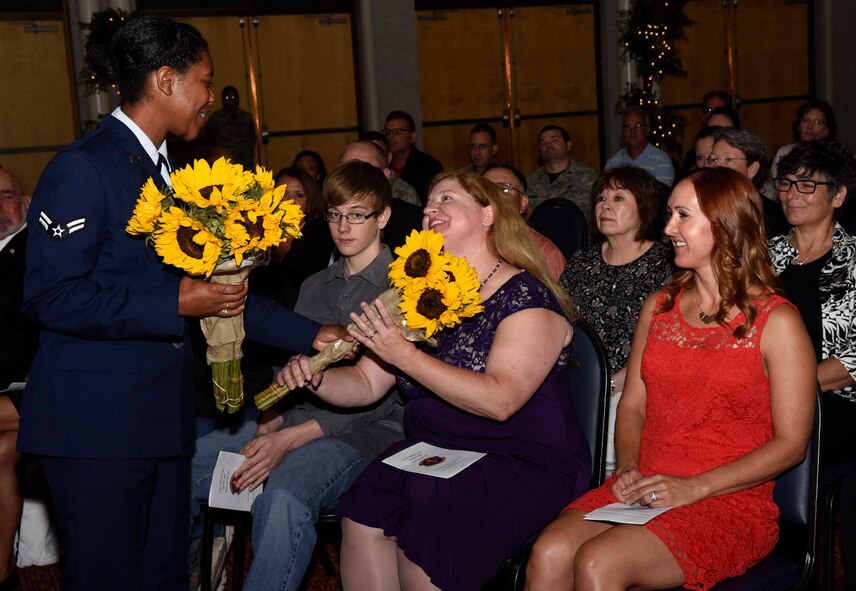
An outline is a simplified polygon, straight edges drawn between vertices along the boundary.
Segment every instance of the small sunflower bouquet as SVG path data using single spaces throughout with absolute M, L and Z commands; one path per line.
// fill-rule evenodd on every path
M 284 201 L 285 186 L 275 187 L 272 173 L 259 166 L 254 173 L 221 157 L 211 165 L 205 160 L 196 160 L 193 165 L 171 173 L 172 187 L 159 189 L 151 177 L 143 186 L 126 231 L 132 235 L 142 235 L 164 261 L 194 276 L 202 276 L 219 284 L 239 284 L 245 280 L 252 268 L 267 263 L 268 250 L 291 238 L 299 238 L 303 212 L 292 200 Z M 215 398 L 218 409 L 236 413 L 243 403 L 243 377 L 240 370 L 241 346 L 244 337 L 243 314 L 228 318 L 210 317 L 202 319 L 201 324 L 208 345 L 207 360 L 212 369 Z
M 405 245 L 394 250 L 398 258 L 390 264 L 389 278 L 392 287 L 378 297 L 395 321 L 402 336 L 412 342 L 425 341 L 436 347 L 435 334 L 483 311 L 479 291 L 481 286 L 476 273 L 463 258 L 443 252 L 443 236 L 431 230 L 415 231 L 406 240 Z M 310 366 L 313 373 L 317 373 L 346 356 L 357 342 L 339 339 L 311 358 Z M 289 392 L 287 388 L 274 384 L 254 397 L 256 405 L 260 410 L 266 410 Z M 355 324 L 349 324 L 348 330 L 356 329 Z

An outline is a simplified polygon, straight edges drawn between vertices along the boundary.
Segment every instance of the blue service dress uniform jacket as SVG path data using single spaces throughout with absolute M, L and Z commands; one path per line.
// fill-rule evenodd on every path
M 29 233 L 23 312 L 41 326 L 41 341 L 31 372 L 23 408 L 18 443 L 20 451 L 59 457 L 115 459 L 151 458 L 177 455 L 193 440 L 192 359 L 184 318 L 178 316 L 178 289 L 183 273 L 162 263 L 157 254 L 140 239 L 124 232 L 143 183 L 151 176 L 162 186 L 161 175 L 133 133 L 120 121 L 108 115 L 98 129 L 62 150 L 50 161 L 37 186 L 28 215 Z M 253 339 L 296 351 L 308 350 L 320 325 L 264 299 L 250 296 L 245 311 L 245 330 Z

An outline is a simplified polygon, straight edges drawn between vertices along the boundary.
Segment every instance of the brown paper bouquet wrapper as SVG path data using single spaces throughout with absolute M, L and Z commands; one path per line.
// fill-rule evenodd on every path
M 399 331 L 406 340 L 413 342 L 426 342 L 433 346 L 437 346 L 434 337 L 426 339 L 424 329 L 412 329 L 407 326 L 406 321 L 399 309 L 400 295 L 396 289 L 388 289 L 378 297 L 392 317 Z M 330 365 L 343 359 L 351 352 L 358 342 L 339 339 L 329 345 L 322 351 L 311 357 L 309 362 L 312 373 L 316 374 L 322 371 Z M 255 405 L 263 412 L 290 392 L 286 386 L 279 386 L 273 383 L 269 388 L 255 396 Z M 356 325 L 352 323 L 347 326 L 348 330 L 356 330 Z M 377 312 L 376 308 L 372 302 L 371 307 L 373 311 Z M 361 318 L 365 321 L 367 316 L 362 313 Z
M 240 409 L 244 401 L 243 379 L 241 368 L 242 351 L 241 346 L 245 337 L 243 312 L 236 316 L 228 318 L 206 317 L 201 319 L 201 327 L 207 343 L 206 359 L 212 370 L 212 380 L 217 410 L 233 413 Z M 218 265 L 211 277 L 210 281 L 217 284 L 236 285 L 244 282 L 253 268 L 267 263 L 268 257 L 263 255 L 244 259 L 240 268 L 232 261 Z

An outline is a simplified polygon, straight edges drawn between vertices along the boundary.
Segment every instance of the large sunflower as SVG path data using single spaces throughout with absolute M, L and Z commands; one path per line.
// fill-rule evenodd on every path
M 281 202 L 281 192 L 278 198 L 275 190 L 262 196 L 259 200 L 246 199 L 239 202 L 230 212 L 225 221 L 225 235 L 231 246 L 230 252 L 239 266 L 248 251 L 258 250 L 262 251 L 278 245 L 291 237 L 301 237 L 299 223 L 303 216 L 300 208 L 291 201 Z M 285 218 L 298 220 L 293 225 L 287 222 Z
M 443 236 L 431 230 L 414 231 L 407 237 L 405 245 L 394 249 L 398 258 L 390 264 L 389 278 L 392 285 L 398 289 L 402 289 L 411 284 L 417 284 L 423 287 L 426 283 L 432 284 L 442 280 L 441 274 L 445 263 L 445 258 L 441 253 L 443 246 Z
M 127 225 L 126 230 L 129 234 L 137 235 L 142 234 L 149 234 L 154 231 L 156 222 L 162 212 L 162 202 L 165 197 L 156 186 L 151 176 L 141 189 L 141 193 L 135 206 L 133 214 Z
M 193 275 L 203 274 L 209 277 L 215 267 L 223 247 L 223 242 L 212 233 L 201 223 L 189 217 L 179 207 L 173 207 L 164 212 L 158 221 L 158 228 L 152 235 L 156 251 L 161 256 L 165 263 L 173 265 Z
M 202 208 L 214 207 L 217 213 L 221 213 L 224 207 L 228 207 L 240 197 L 254 182 L 253 172 L 246 171 L 239 165 L 230 163 L 226 158 L 220 157 L 211 167 L 206 160 L 195 160 L 193 166 L 189 165 L 171 174 L 172 183 L 176 198 Z
M 482 312 L 481 303 L 481 298 L 479 292 L 481 286 L 476 271 L 470 266 L 465 258 L 447 254 L 446 260 L 446 264 L 444 268 L 451 284 L 458 290 L 461 306 L 467 306 L 474 304 L 480 308 L 473 313 Z M 474 314 L 467 314 L 464 316 L 470 316 Z
M 255 170 L 254 177 L 255 182 L 261 187 L 264 192 L 269 192 L 274 189 L 275 185 L 272 172 L 262 167 L 257 165 Z
M 280 222 L 284 232 L 291 238 L 298 238 L 302 236 L 301 227 L 304 217 L 304 211 L 291 199 L 284 201 L 280 201 L 277 210 L 283 212 Z
M 459 289 L 450 282 L 446 281 L 440 281 L 430 286 L 411 284 L 404 289 L 399 307 L 406 320 L 408 327 L 415 329 L 425 329 L 426 338 L 430 338 L 437 331 L 445 327 L 450 327 L 460 322 L 461 317 L 457 310 L 461 303 Z

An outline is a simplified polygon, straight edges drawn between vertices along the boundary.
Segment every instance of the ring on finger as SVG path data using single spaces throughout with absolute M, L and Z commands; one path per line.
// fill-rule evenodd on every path
M 650 491 L 649 494 L 650 499 L 651 503 L 658 501 L 658 497 L 656 495 L 654 491 Z
M 377 333 L 377 331 L 375 331 L 367 338 L 371 339 L 375 338 L 374 337 Z

